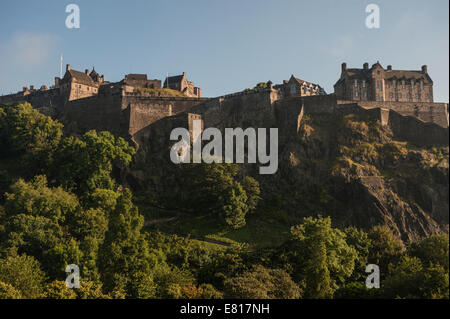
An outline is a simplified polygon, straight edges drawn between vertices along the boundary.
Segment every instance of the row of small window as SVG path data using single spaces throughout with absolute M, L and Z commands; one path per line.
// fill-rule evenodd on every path
M 380 89 L 382 89 L 382 82 L 381 80 L 377 80 L 376 83 L 376 87 Z M 389 86 L 389 82 L 392 82 L 393 87 L 396 88 L 397 88 L 397 80 L 393 80 L 388 82 L 388 88 Z M 406 82 L 405 80 L 401 80 L 401 84 L 402 88 L 406 88 Z M 413 89 L 415 85 L 415 81 L 414 80 L 410 80 L 411 89 L 412 87 Z M 363 88 L 366 87 L 366 80 L 362 80 L 361 83 Z M 357 88 L 358 86 L 358 81 L 356 78 L 354 81 L 354 87 Z M 419 81 L 420 85 L 420 88 L 423 89 L 423 81 L 421 80 Z
M 98 91 L 96 90 L 98 89 L 94 88 L 91 90 L 95 93 Z M 83 85 L 78 85 L 78 89 L 81 90 L 82 86 Z M 87 87 L 87 91 L 90 91 L 90 87 L 88 85 Z
M 393 99 L 394 97 L 394 93 L 390 92 L 389 94 L 389 98 Z M 397 93 L 397 98 L 400 99 L 402 98 L 402 94 L 401 93 Z M 359 97 L 359 93 L 356 91 L 355 90 L 354 95 L 355 97 Z M 412 98 L 412 96 L 409 92 L 407 95 L 408 100 Z M 415 96 L 418 101 L 420 98 L 420 94 L 416 94 Z M 367 92 L 363 92 L 363 97 L 366 98 L 367 98 Z M 430 95 L 428 94 L 426 96 L 428 100 L 430 97 Z

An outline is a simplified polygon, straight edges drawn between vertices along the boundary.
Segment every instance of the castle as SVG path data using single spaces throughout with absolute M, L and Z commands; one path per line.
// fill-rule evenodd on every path
M 155 89 L 153 95 L 171 95 L 162 89 L 161 80 L 148 80 L 146 74 L 127 74 L 122 81 L 112 83 L 104 80 L 104 76 L 97 73 L 94 67 L 91 72 L 87 69 L 83 72 L 72 69 L 68 63 L 63 78 L 55 77 L 53 86 L 49 88 L 45 85 L 41 85 L 40 89 L 35 89 L 32 84 L 29 89 L 26 85 L 22 90 L 14 94 L 6 95 L 0 97 L 0 103 L 6 104 L 28 102 L 37 108 L 44 107 L 61 107 L 67 102 L 100 95 L 106 95 L 121 92 L 127 92 L 132 93 L 137 91 L 137 89 Z M 167 88 L 178 91 L 184 96 L 201 98 L 201 89 L 195 86 L 193 82 L 187 80 L 185 71 L 182 75 L 167 77 L 163 88 Z
M 379 120 L 383 125 L 388 125 L 402 137 L 422 143 L 437 141 L 448 145 L 449 112 L 447 103 L 433 103 L 433 83 L 424 65 L 420 71 L 393 70 L 390 65 L 385 70 L 378 61 L 370 69 L 365 62 L 362 69 L 347 68 L 346 62 L 342 64 L 341 76 L 334 86 L 335 93 L 327 94 L 321 86 L 298 78 L 293 75 L 281 84 L 275 85 L 268 81 L 266 86 L 214 98 L 201 98 L 201 89 L 188 80 L 185 72 L 180 75 L 167 77 L 164 81 L 148 79 L 146 74 L 127 74 L 120 82 L 108 82 L 93 69 L 82 72 L 74 70 L 67 64 L 64 77 L 55 79 L 55 85 L 49 88 L 43 86 L 37 90 L 32 86 L 14 94 L 0 96 L 0 104 L 22 103 L 27 102 L 44 113 L 60 120 L 68 127 L 76 131 L 83 131 L 91 129 L 104 130 L 132 139 L 152 124 L 164 118 L 185 114 L 188 118 L 199 117 L 205 121 L 205 127 L 217 123 L 214 119 L 228 107 L 231 111 L 228 115 L 235 119 L 243 118 L 250 113 L 254 116 L 262 116 L 266 113 L 272 116 L 286 105 L 293 105 L 291 117 L 300 120 L 302 113 L 331 113 L 354 112 Z
M 433 82 L 428 74 L 426 65 L 423 65 L 419 71 L 413 70 L 393 70 L 390 64 L 385 70 L 378 61 L 369 69 L 367 62 L 363 64 L 363 69 L 353 68 L 347 68 L 346 63 L 342 63 L 342 70 L 340 78 L 334 86 L 335 93 L 338 98 L 344 100 L 367 101 L 385 101 L 408 102 L 433 102 Z

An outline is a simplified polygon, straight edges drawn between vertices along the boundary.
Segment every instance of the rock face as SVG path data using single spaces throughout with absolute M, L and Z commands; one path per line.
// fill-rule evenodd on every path
M 259 164 L 241 164 L 241 170 L 259 180 L 262 189 L 263 205 L 268 204 L 289 213 L 294 225 L 305 216 L 316 215 L 331 216 L 335 225 L 344 227 L 351 225 L 367 228 L 380 224 L 387 225 L 404 240 L 417 240 L 422 236 L 449 231 L 449 153 L 448 142 L 424 145 L 425 139 L 407 140 L 385 121 L 369 115 L 374 114 L 373 110 L 357 112 L 332 112 L 323 103 L 314 108 L 314 101 L 306 105 L 302 99 L 277 99 L 276 92 L 270 90 L 264 93 L 212 100 L 194 107 L 189 111 L 201 116 L 205 128 L 216 127 L 223 131 L 225 127 L 242 128 L 255 127 L 277 127 L 279 131 L 279 169 L 274 175 L 258 175 Z M 169 140 L 171 130 L 176 127 L 189 127 L 189 114 L 184 113 L 157 121 L 134 135 L 133 139 L 139 147 L 134 163 L 126 175 L 128 183 L 133 187 L 147 192 L 168 206 L 177 201 L 177 185 L 183 181 L 178 178 L 179 165 L 170 163 L 169 150 L 174 141 Z M 443 128 L 427 127 L 424 129 L 443 130 Z

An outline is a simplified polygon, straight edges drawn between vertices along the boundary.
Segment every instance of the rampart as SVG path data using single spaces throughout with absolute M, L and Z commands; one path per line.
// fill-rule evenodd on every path
M 402 115 L 415 117 L 425 122 L 430 122 L 435 123 L 443 127 L 449 127 L 449 113 L 448 104 L 444 103 L 418 102 L 405 102 L 383 101 L 353 101 L 337 100 L 337 104 L 342 104 L 357 103 L 361 106 L 367 108 L 381 108 L 393 110 Z

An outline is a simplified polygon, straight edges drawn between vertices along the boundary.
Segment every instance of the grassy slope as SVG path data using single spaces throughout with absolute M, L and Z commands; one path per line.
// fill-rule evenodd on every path
M 276 247 L 283 243 L 288 237 L 291 225 L 287 214 L 276 209 L 270 208 L 258 209 L 258 212 L 247 216 L 247 225 L 242 228 L 236 230 L 225 228 L 219 223 L 215 217 L 211 215 L 195 216 L 178 216 L 176 220 L 165 223 L 159 223 L 146 228 L 156 230 L 169 234 L 176 234 L 182 236 L 189 236 L 193 239 L 207 239 L 233 244 L 248 244 L 250 248 Z M 174 212 L 164 212 L 153 209 L 144 204 L 137 203 L 141 212 L 147 220 L 174 216 L 178 215 Z

